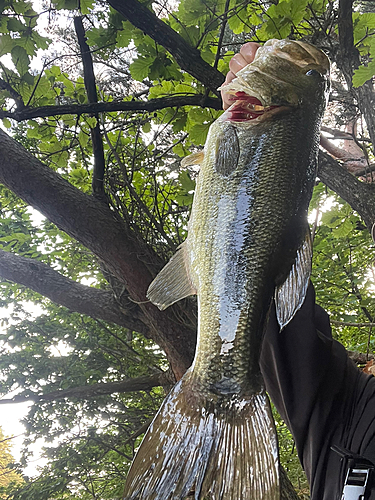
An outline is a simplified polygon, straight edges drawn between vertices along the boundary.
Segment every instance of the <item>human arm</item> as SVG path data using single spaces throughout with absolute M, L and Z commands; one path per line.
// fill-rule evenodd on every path
M 375 379 L 359 370 L 349 358 L 343 346 L 332 337 L 328 314 L 315 303 L 315 289 L 310 285 L 304 303 L 291 322 L 281 332 L 276 317 L 274 307 L 271 308 L 269 321 L 264 338 L 261 360 L 261 368 L 268 392 L 277 409 L 291 431 L 295 440 L 298 453 L 310 484 L 312 500 L 330 500 L 340 498 L 339 493 L 342 489 L 345 472 L 345 465 L 338 454 L 331 450 L 332 445 L 347 449 L 368 459 L 375 463 Z

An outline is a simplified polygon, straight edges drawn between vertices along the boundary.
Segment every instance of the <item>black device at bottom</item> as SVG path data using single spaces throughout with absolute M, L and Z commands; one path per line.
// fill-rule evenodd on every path
M 341 500 L 367 500 L 369 496 L 375 476 L 374 473 L 375 465 L 367 459 L 359 455 L 353 453 L 347 450 L 334 445 L 330 448 L 344 459 L 347 465 L 347 469 Z

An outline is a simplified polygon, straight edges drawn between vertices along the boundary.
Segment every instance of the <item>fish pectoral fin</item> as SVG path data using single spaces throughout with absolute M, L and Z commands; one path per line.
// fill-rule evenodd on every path
M 217 139 L 215 169 L 218 173 L 226 177 L 236 170 L 240 155 L 240 149 L 239 142 L 236 130 L 232 125 L 228 125 L 219 135 Z
M 306 294 L 310 278 L 312 265 L 312 242 L 309 228 L 307 228 L 306 234 L 301 246 L 297 251 L 296 259 L 288 276 L 284 283 L 276 288 L 275 293 L 276 313 L 279 324 L 282 330 L 291 320 L 303 304 Z
M 188 167 L 194 165 L 199 165 L 203 162 L 204 156 L 204 152 L 202 151 L 198 151 L 200 152 L 193 153 L 186 157 L 181 160 L 181 167 L 183 168 Z
M 279 468 L 276 432 L 269 402 L 264 391 L 240 400 L 229 401 L 226 406 L 217 407 L 212 404 L 212 397 L 191 381 L 191 375 L 189 371 L 172 390 L 147 431 L 129 472 L 125 487 L 124 500 L 185 500 L 187 496 L 199 500 L 208 498 L 218 500 L 280 500 Z
M 174 303 L 190 295 L 196 294 L 197 292 L 189 276 L 189 266 L 186 248 L 186 241 L 178 247 L 176 253 L 159 273 L 149 286 L 147 293 L 147 298 L 161 310 L 165 309 Z

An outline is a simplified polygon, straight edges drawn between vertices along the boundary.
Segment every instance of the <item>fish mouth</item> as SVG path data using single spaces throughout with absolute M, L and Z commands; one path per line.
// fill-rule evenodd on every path
M 291 108 L 291 106 L 277 105 L 264 106 L 260 100 L 256 97 L 248 94 L 242 91 L 235 92 L 229 92 L 231 95 L 228 100 L 234 102 L 226 112 L 228 120 L 232 122 L 240 122 L 259 121 Z

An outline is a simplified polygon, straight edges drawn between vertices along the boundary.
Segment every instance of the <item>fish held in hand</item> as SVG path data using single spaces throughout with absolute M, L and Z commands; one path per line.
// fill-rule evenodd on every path
M 279 324 L 282 329 L 292 318 L 304 301 L 311 270 L 311 241 L 306 217 L 316 175 L 320 120 L 324 111 L 328 89 L 329 61 L 321 51 L 305 43 L 286 40 L 269 40 L 257 53 L 253 62 L 241 70 L 224 89 L 232 95 L 233 104 L 211 127 L 206 141 L 189 224 L 188 238 L 150 286 L 147 297 L 162 309 L 191 294 L 197 294 L 199 315 L 197 352 L 192 366 L 167 397 L 146 434 L 129 473 L 124 498 L 128 500 L 182 500 L 188 497 L 197 500 L 278 500 L 280 496 L 277 438 L 259 366 L 262 338 L 270 305 L 274 297 Z M 197 163 L 197 154 L 191 161 Z

